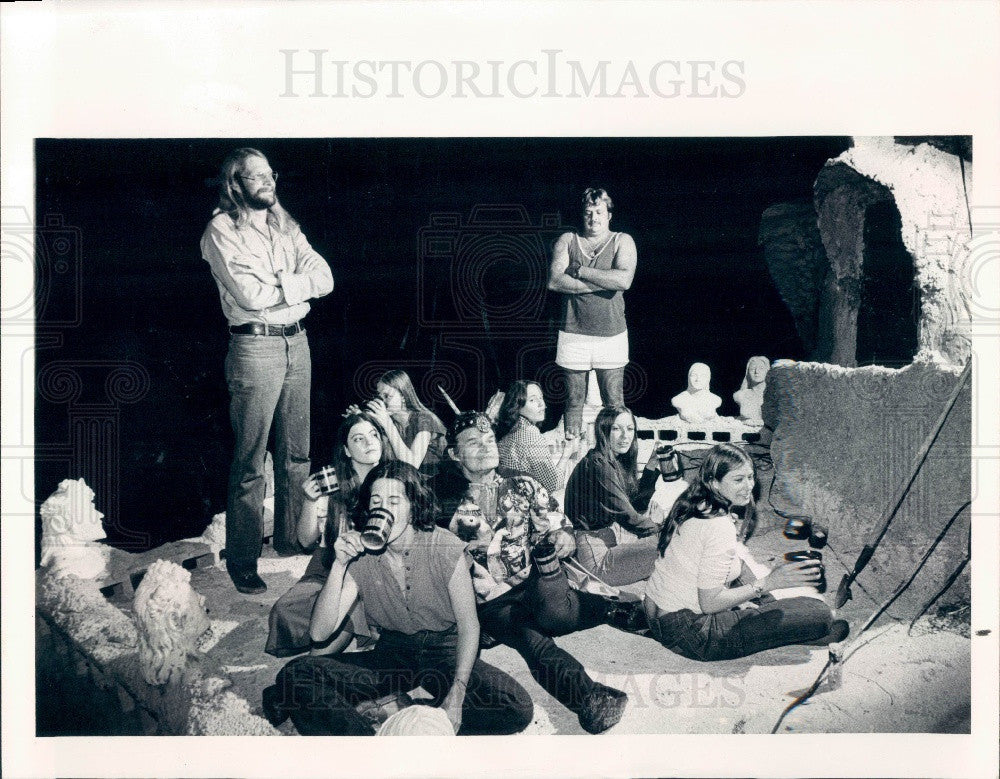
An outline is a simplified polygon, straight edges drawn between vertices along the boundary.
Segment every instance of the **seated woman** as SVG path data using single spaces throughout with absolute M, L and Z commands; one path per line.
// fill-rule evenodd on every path
M 750 536 L 757 518 L 752 494 L 756 478 L 752 460 L 740 448 L 725 443 L 714 447 L 704 459 L 696 481 L 677 499 L 660 534 L 659 557 L 646 587 L 644 604 L 653 637 L 671 650 L 687 658 L 704 661 L 737 658 L 782 645 L 844 639 L 848 625 L 840 620 L 833 624 L 831 610 L 821 599 L 805 596 L 776 599 L 768 594 L 778 589 L 814 585 L 820 580 L 820 568 L 812 561 L 781 564 L 758 580 L 753 573 L 753 562 L 740 540 Z M 737 578 L 748 583 L 732 585 Z
M 387 545 L 377 553 L 367 552 L 357 531 L 346 531 L 336 538 L 332 570 L 317 600 L 309 628 L 313 641 L 324 641 L 339 630 L 354 603 L 363 601 L 369 620 L 381 630 L 378 642 L 373 650 L 332 656 L 304 656 L 291 661 L 278 673 L 276 685 L 264 691 L 264 713 L 276 725 L 289 715 L 301 735 L 374 735 L 373 725 L 354 708 L 365 701 L 422 687 L 445 712 L 456 731 L 462 734 L 510 734 L 522 730 L 532 719 L 533 705 L 526 691 L 508 675 L 477 659 L 480 635 L 473 587 L 463 544 L 454 534 L 435 526 L 435 503 L 417 470 L 405 462 L 391 461 L 373 469 L 362 484 L 358 498 L 359 506 L 388 510 L 392 516 Z
M 401 370 L 391 370 L 382 375 L 375 386 L 378 397 L 366 403 L 366 409 L 385 430 L 392 456 L 417 468 L 427 477 L 433 476 L 446 448 L 445 436 L 446 430 L 440 419 L 421 403 L 407 373 Z
M 557 463 L 553 463 L 548 447 L 537 426 L 544 420 L 546 405 L 540 385 L 535 382 L 517 380 L 512 383 L 505 396 L 497 416 L 496 431 L 501 467 L 526 473 L 539 481 L 550 494 L 562 490 L 565 485 L 567 464 L 577 449 L 579 438 L 563 439 L 561 455 Z
M 647 579 L 656 560 L 656 537 L 664 512 L 651 501 L 659 474 L 656 457 L 651 457 L 644 470 L 640 480 L 636 481 L 637 449 L 634 415 L 626 407 L 604 407 L 595 420 L 595 446 L 577 465 L 567 483 L 564 505 L 566 513 L 576 529 L 577 559 L 582 566 L 610 585 L 619 586 Z
M 313 474 L 302 486 L 306 496 L 297 526 L 298 540 L 305 550 L 314 549 L 313 555 L 301 579 L 273 605 L 269 617 L 269 633 L 265 650 L 276 657 L 286 657 L 308 650 L 311 644 L 308 632 L 309 621 L 316 598 L 328 576 L 332 562 L 332 546 L 339 532 L 348 525 L 355 507 L 358 489 L 369 472 L 386 459 L 383 431 L 366 412 L 347 414 L 337 432 L 333 460 L 340 489 L 329 496 L 321 496 L 318 482 Z M 332 637 L 328 645 L 313 648 L 314 653 L 338 652 L 349 643 L 354 633 L 367 634 L 362 612 L 359 608 L 344 629 Z

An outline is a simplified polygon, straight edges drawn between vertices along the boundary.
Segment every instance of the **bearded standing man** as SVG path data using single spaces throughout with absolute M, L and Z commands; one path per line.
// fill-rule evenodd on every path
M 566 232 L 556 241 L 549 272 L 548 289 L 562 294 L 562 320 L 558 335 L 556 363 L 563 368 L 567 379 L 568 399 L 564 422 L 566 438 L 580 436 L 589 370 L 595 368 L 602 401 L 605 406 L 624 406 L 623 385 L 624 369 L 629 360 L 629 347 L 623 293 L 630 288 L 635 274 L 637 255 L 634 241 L 628 234 L 609 231 L 613 201 L 604 189 L 588 188 L 582 196 L 582 233 Z
M 251 147 L 233 151 L 221 165 L 219 204 L 201 239 L 201 251 L 218 286 L 222 308 L 229 324 L 230 342 L 224 370 L 230 394 L 230 417 L 236 440 L 229 480 L 226 525 L 226 568 L 236 588 L 240 593 L 257 594 L 267 590 L 256 569 L 263 538 L 264 461 L 271 424 L 275 424 L 274 548 L 281 556 L 300 552 L 294 533 L 302 501 L 301 485 L 309 475 L 311 357 L 303 320 L 310 309 L 308 300 L 326 295 L 333 290 L 332 272 L 323 258 L 313 250 L 297 223 L 278 202 L 275 191 L 276 177 L 264 155 Z

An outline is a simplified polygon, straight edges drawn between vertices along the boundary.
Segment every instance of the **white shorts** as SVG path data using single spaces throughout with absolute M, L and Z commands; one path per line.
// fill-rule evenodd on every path
M 560 330 L 558 334 L 556 364 L 565 369 L 584 371 L 592 369 L 612 369 L 625 367 L 629 361 L 629 346 L 627 330 L 617 335 L 606 337 L 564 332 Z

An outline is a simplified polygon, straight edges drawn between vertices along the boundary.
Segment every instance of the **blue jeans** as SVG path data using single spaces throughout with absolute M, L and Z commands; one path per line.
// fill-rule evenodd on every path
M 599 530 L 576 530 L 575 537 L 577 545 L 576 558 L 582 567 L 613 587 L 618 587 L 648 579 L 652 573 L 657 556 L 658 533 L 643 537 L 631 536 L 628 543 L 618 544 L 613 530 L 610 526 Z
M 822 600 L 809 597 L 797 597 L 778 600 L 765 594 L 758 609 L 733 609 L 713 614 L 696 614 L 689 609 L 667 613 L 660 612 L 649 619 L 651 635 L 670 650 L 687 658 L 702 661 L 709 661 L 739 658 L 772 648 L 817 640 L 829 634 L 832 620 L 831 610 Z
M 432 696 L 431 705 L 439 706 L 450 689 L 454 678 L 457 649 L 457 630 L 453 628 L 441 632 L 421 631 L 411 635 L 385 630 L 372 651 L 346 653 L 336 656 L 309 656 L 294 659 L 280 671 L 276 680 L 280 708 L 287 712 L 301 735 L 375 735 L 372 725 L 354 709 L 359 703 L 391 693 L 406 692 L 420 686 Z M 521 731 L 532 722 L 533 703 L 526 690 L 506 673 L 477 658 L 470 676 L 463 705 L 461 735 L 507 735 Z
M 570 589 L 565 573 L 541 578 L 533 567 L 528 579 L 500 596 L 477 607 L 482 630 L 496 640 L 513 648 L 522 656 L 534 678 L 546 691 L 574 713 L 579 713 L 594 686 L 594 682 L 579 661 L 553 641 L 552 637 L 590 628 L 605 622 L 608 602 L 599 596 Z
M 225 364 L 225 373 L 230 395 L 230 418 L 235 436 L 235 449 L 229 477 L 226 525 L 226 558 L 234 566 L 255 566 L 260 553 L 263 537 L 263 502 L 265 495 L 264 462 L 272 420 L 275 426 L 274 478 L 274 547 L 280 554 L 298 551 L 295 530 L 302 503 L 301 483 L 309 476 L 311 359 L 307 334 L 303 331 L 290 336 L 232 334 Z

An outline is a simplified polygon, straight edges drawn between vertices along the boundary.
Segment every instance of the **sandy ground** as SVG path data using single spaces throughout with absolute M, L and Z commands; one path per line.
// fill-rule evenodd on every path
M 828 649 L 802 646 L 779 648 L 734 661 L 700 663 L 679 657 L 651 639 L 603 626 L 556 639 L 558 643 L 579 659 L 595 679 L 627 691 L 631 700 L 614 733 L 771 733 L 785 708 L 810 687 L 827 662 Z M 793 709 L 781 724 L 780 732 L 969 732 L 970 699 L 970 639 L 959 628 L 925 617 L 908 633 L 906 625 L 885 619 L 860 636 L 853 635 L 846 641 L 839 688 L 832 689 L 826 681 L 806 703 Z M 267 547 L 259 569 L 269 588 L 263 596 L 242 596 L 234 591 L 222 566 L 192 571 L 192 584 L 205 596 L 217 637 L 206 661 L 234 681 L 234 688 L 259 713 L 261 689 L 271 684 L 283 661 L 263 653 L 269 607 L 301 574 L 308 558 L 279 558 Z M 520 657 L 508 647 L 498 646 L 483 651 L 482 659 L 512 674 L 528 690 L 536 704 L 535 718 L 526 734 L 583 734 L 575 716 L 555 701 L 532 679 Z M 790 546 L 773 525 L 749 543 L 758 560 L 769 564 Z M 876 606 L 858 589 L 839 616 L 849 620 L 855 632 Z M 843 571 L 829 553 L 827 576 L 833 591 Z M 281 732 L 295 734 L 289 722 Z

